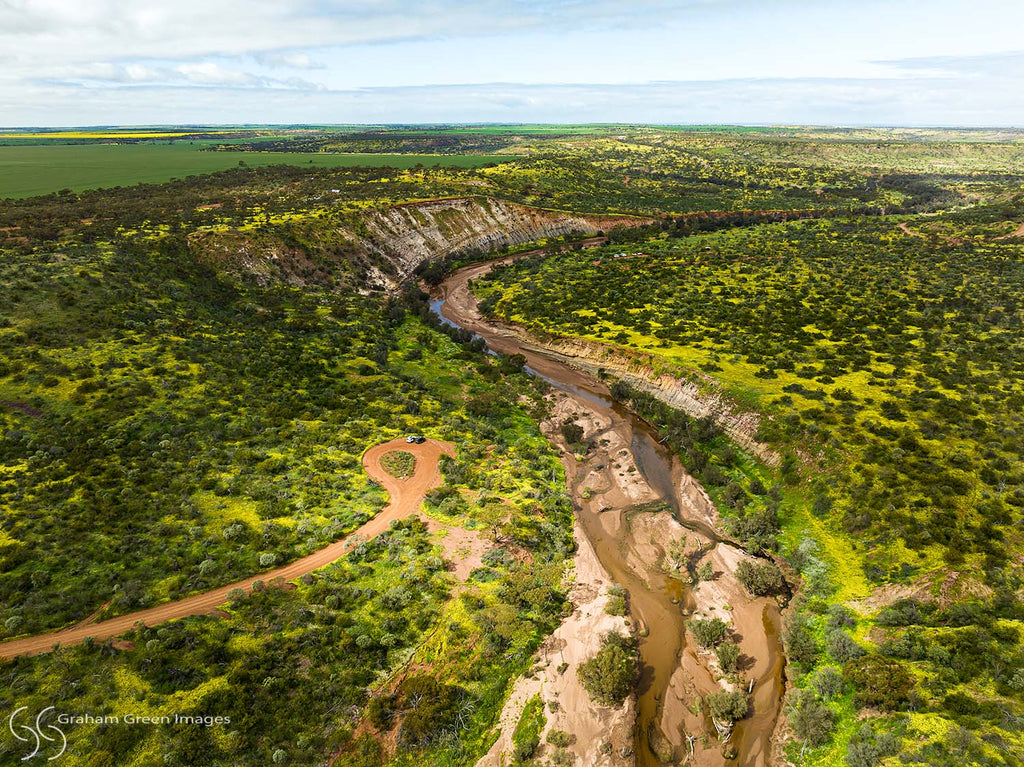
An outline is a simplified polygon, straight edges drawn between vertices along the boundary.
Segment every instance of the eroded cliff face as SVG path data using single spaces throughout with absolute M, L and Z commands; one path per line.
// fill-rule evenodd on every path
M 692 381 L 656 371 L 642 361 L 634 359 L 627 354 L 601 345 L 580 340 L 559 340 L 544 343 L 545 349 L 571 360 L 577 366 L 595 374 L 601 369 L 615 378 L 621 379 L 630 385 L 695 418 L 711 417 L 720 428 L 735 442 L 768 465 L 778 466 L 782 460 L 778 454 L 754 439 L 762 416 L 755 412 L 741 410 L 721 393 L 716 381 L 710 380 L 703 387 Z
M 288 232 L 270 227 L 246 231 L 207 231 L 194 233 L 188 240 L 195 258 L 228 272 L 260 284 L 281 283 L 300 286 L 314 284 L 333 289 L 351 289 L 361 291 L 394 290 L 422 264 L 452 256 L 486 252 L 568 234 L 592 235 L 604 229 L 648 223 L 648 219 L 613 216 L 589 216 L 534 208 L 498 199 L 480 196 L 428 200 L 368 210 L 335 223 L 318 219 L 290 224 Z
M 711 417 L 720 428 L 735 442 L 768 465 L 777 466 L 782 462 L 779 454 L 754 439 L 762 416 L 755 412 L 742 410 L 721 393 L 716 382 L 710 379 L 702 386 L 690 380 L 658 372 L 643 360 L 633 358 L 628 353 L 581 339 L 555 338 L 541 341 L 517 329 L 521 343 L 557 357 L 580 369 L 596 375 L 601 371 L 634 387 L 695 418 Z
M 632 218 L 585 216 L 562 212 L 541 210 L 489 197 L 466 197 L 411 203 L 369 212 L 361 218 L 361 235 L 357 238 L 360 248 L 370 255 L 377 268 L 371 270 L 371 278 L 380 286 L 390 288 L 409 276 L 422 263 L 470 253 L 484 253 L 506 247 L 569 234 L 592 235 L 617 225 L 634 225 L 645 221 Z M 384 265 L 393 266 L 393 272 Z

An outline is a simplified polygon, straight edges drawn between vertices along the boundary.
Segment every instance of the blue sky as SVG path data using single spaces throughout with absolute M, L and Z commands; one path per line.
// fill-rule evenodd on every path
M 941 125 L 1024 126 L 1024 1 L 1015 0 L 619 0 L 298 0 L 0 0 L 0 126 L 212 123 L 611 122 Z

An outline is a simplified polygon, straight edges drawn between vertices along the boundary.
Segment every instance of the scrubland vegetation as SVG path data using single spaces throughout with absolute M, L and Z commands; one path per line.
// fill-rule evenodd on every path
M 1020 143 L 985 134 L 615 128 L 304 132 L 273 147 L 299 157 L 293 167 L 252 167 L 266 143 L 204 145 L 233 169 L 163 184 L 0 202 L 0 635 L 7 639 L 171 600 L 280 565 L 340 538 L 381 509 L 386 499 L 359 466 L 365 447 L 412 432 L 455 442 L 458 458 L 441 462 L 444 485 L 427 496 L 427 514 L 478 531 L 494 546 L 461 585 L 420 521 L 409 519 L 290 589 L 273 582 L 234 597 L 221 613 L 138 630 L 124 638 L 1 663 L 0 703 L 96 714 L 145 711 L 229 716 L 232 724 L 206 728 L 69 727 L 68 765 L 317 764 L 473 764 L 486 749 L 510 683 L 563 614 L 573 518 L 560 465 L 539 429 L 543 386 L 521 373 L 521 360 L 489 357 L 465 334 L 438 326 L 419 291 L 368 291 L 368 273 L 388 267 L 359 250 L 361 212 L 402 202 L 472 193 L 577 212 L 645 214 L 651 226 L 609 230 L 609 245 L 583 252 L 564 242 L 498 271 L 476 286 L 484 310 L 547 338 L 581 335 L 761 415 L 754 439 L 781 459 L 766 464 L 732 442 L 712 420 L 692 418 L 622 381 L 611 381 L 613 394 L 654 424 L 719 506 L 722 532 L 762 558 L 738 575 L 752 595 L 793 596 L 785 630 L 791 759 L 806 765 L 1020 764 L 1024 713 L 1021 588 L 1022 269 Z M 309 168 L 307 153 L 357 152 L 503 153 L 510 160 L 490 167 Z M 596 700 L 618 706 L 638 677 L 634 638 L 611 634 L 579 675 Z M 694 622 L 693 632 L 728 674 L 738 653 L 719 626 Z M 533 760 L 545 716 L 533 704 L 517 727 L 519 761 Z M 721 695 L 708 703 L 722 721 L 743 717 L 746 697 Z M 250 255 L 270 252 L 276 268 L 256 274 Z M 562 733 L 548 739 L 565 754 Z
M 1020 550 L 1024 486 L 1020 438 L 1024 350 L 1021 346 L 1021 243 L 1010 236 L 1024 217 L 1019 190 L 1010 186 L 1001 202 L 930 217 L 837 218 L 764 225 L 706 234 L 687 233 L 668 220 L 647 240 L 554 258 L 526 259 L 494 271 L 476 286 L 485 308 L 542 336 L 575 335 L 613 347 L 645 365 L 723 391 L 736 406 L 763 415 L 754 439 L 782 455 L 778 467 L 763 465 L 728 441 L 710 419 L 694 420 L 619 381 L 612 390 L 658 426 L 719 504 L 725 528 L 752 551 L 781 553 L 803 576 L 785 639 L 796 682 L 790 717 L 808 763 L 831 763 L 847 751 L 855 764 L 867 738 L 852 723 L 857 708 L 876 712 L 882 728 L 911 762 L 1017 764 L 1024 711 Z M 737 573 L 753 594 L 773 593 L 783 586 L 778 569 L 765 563 Z M 903 596 L 878 609 L 865 597 L 875 591 Z
M 468 584 L 460 587 L 420 522 L 405 521 L 289 591 L 271 582 L 235 596 L 218 617 L 197 617 L 46 655 L 3 662 L 3 705 L 57 705 L 68 712 L 216 714 L 231 717 L 231 726 L 131 728 L 83 725 L 69 729 L 68 764 L 311 764 L 341 753 L 339 764 L 376 764 L 386 759 L 429 752 L 433 763 L 467 763 L 482 751 L 507 687 L 562 613 L 564 559 L 572 551 L 571 512 L 560 467 L 536 425 L 540 388 L 514 362 L 487 357 L 460 332 L 438 328 L 421 296 L 369 297 L 354 291 L 358 269 L 339 258 L 336 271 L 301 287 L 253 283 L 215 269 L 182 236 L 153 225 L 134 233 L 114 194 L 29 201 L 3 210 L 20 221 L 17 247 L 4 251 L 0 372 L 0 490 L 3 512 L 0 588 L 5 638 L 61 627 L 99 612 L 101 618 L 193 593 L 285 563 L 343 536 L 381 509 L 386 497 L 364 474 L 359 457 L 368 446 L 411 432 L 455 442 L 459 457 L 445 467 L 445 492 L 461 502 L 441 504 L 439 515 L 486 531 L 498 542 Z M 154 188 L 152 197 L 132 202 L 156 220 L 176 191 Z M 91 200 L 111 211 L 96 229 L 77 220 Z

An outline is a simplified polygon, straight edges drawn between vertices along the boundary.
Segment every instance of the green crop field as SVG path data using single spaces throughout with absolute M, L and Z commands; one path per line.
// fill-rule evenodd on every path
M 147 183 L 158 183 L 179 177 L 217 172 L 244 164 L 252 167 L 284 164 L 320 167 L 387 166 L 405 169 L 419 165 L 441 164 L 460 167 L 475 167 L 510 159 L 506 156 L 484 155 L 364 154 L 332 154 L 304 155 L 282 152 L 247 152 L 244 156 L 231 152 L 200 151 L 198 147 L 182 142 L 165 144 L 133 144 L 0 146 L 0 198 L 20 198 L 51 193 L 63 189 L 75 191 Z

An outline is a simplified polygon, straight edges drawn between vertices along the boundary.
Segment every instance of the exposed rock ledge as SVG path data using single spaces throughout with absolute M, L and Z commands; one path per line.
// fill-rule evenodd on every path
M 506 326 L 519 337 L 524 346 L 551 355 L 580 369 L 595 375 L 602 370 L 609 375 L 626 383 L 695 418 L 712 417 L 717 425 L 727 433 L 731 439 L 745 450 L 770 466 L 777 467 L 781 461 L 781 455 L 753 439 L 763 417 L 756 412 L 742 411 L 720 391 L 716 382 L 709 378 L 701 385 L 687 379 L 656 371 L 651 365 L 623 351 L 583 339 L 558 337 L 543 341 L 516 327 Z
M 259 284 L 315 285 L 366 292 L 377 290 L 393 291 L 410 277 L 419 265 L 453 256 L 487 252 L 569 234 L 594 235 L 617 226 L 636 226 L 652 219 L 611 215 L 587 215 L 540 209 L 485 196 L 430 199 L 367 210 L 333 221 L 312 220 L 293 222 L 294 232 L 270 227 L 245 230 L 207 230 L 194 233 L 187 238 L 193 255 L 201 262 Z
M 394 273 L 386 274 L 380 269 L 371 270 L 371 280 L 386 288 L 392 288 L 412 274 L 421 263 L 463 254 L 492 251 L 503 247 L 520 245 L 541 239 L 573 234 L 592 235 L 615 226 L 629 226 L 645 223 L 650 220 L 623 216 L 591 216 L 534 208 L 490 197 L 461 197 L 415 202 L 367 212 L 361 219 L 363 231 L 358 239 L 360 247 L 378 263 L 386 262 L 394 268 Z

